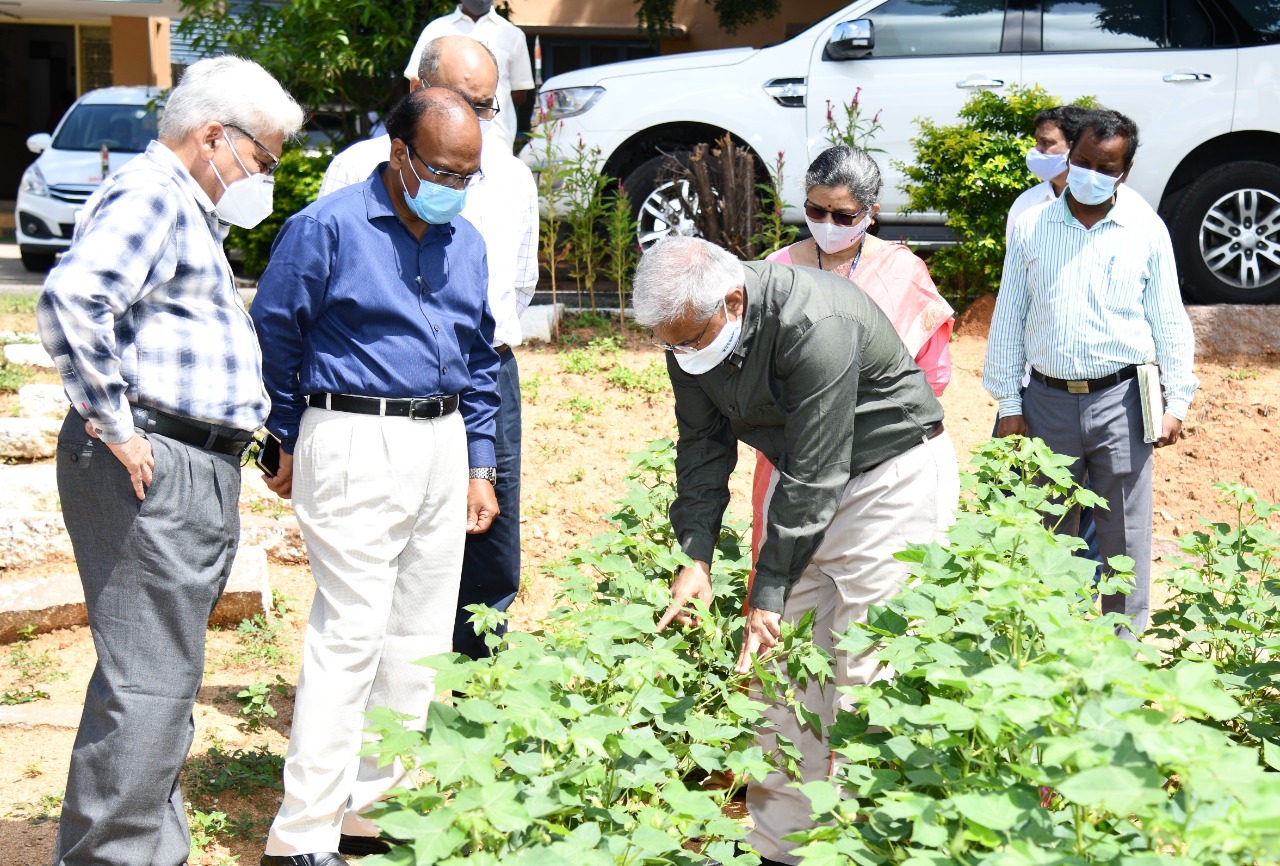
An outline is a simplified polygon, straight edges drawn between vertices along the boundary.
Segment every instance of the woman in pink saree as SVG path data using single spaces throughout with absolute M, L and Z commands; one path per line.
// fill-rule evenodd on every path
M 844 276 L 873 300 L 889 319 L 938 397 L 951 379 L 950 341 L 954 312 L 937 291 L 924 262 L 903 244 L 884 241 L 866 233 L 880 208 L 878 200 L 882 184 L 880 169 L 863 149 L 842 145 L 823 150 L 806 172 L 805 217 L 812 236 L 768 255 L 769 262 L 814 267 Z M 753 484 L 752 560 L 758 554 L 765 524 L 764 507 L 776 468 L 758 452 Z

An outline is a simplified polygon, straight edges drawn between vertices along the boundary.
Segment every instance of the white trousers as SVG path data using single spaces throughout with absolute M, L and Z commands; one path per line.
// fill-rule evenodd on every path
M 413 662 L 450 649 L 464 547 L 468 481 L 468 452 L 464 424 L 458 412 L 433 421 L 378 417 L 310 408 L 304 414 L 294 457 L 293 504 L 306 544 L 317 589 L 307 628 L 284 775 L 284 798 L 267 840 L 266 854 L 286 855 L 337 851 L 340 832 L 375 836 L 377 827 L 358 815 L 404 776 L 396 763 L 378 769 L 376 758 L 359 758 L 368 708 L 386 707 L 424 719 L 433 696 L 434 672 Z
M 960 486 L 953 444 L 946 432 L 850 480 L 824 539 L 788 597 L 782 618 L 793 624 L 814 610 L 813 640 L 834 656 L 834 679 L 823 688 L 813 683 L 797 690 L 798 701 L 822 718 L 822 732 L 800 723 L 794 712 L 780 705 L 771 705 L 765 714 L 775 727 L 760 732 L 757 740 L 768 755 L 774 751 L 778 734 L 792 741 L 802 753 L 800 782 L 827 779 L 833 761 L 825 730 L 833 722 L 838 708 L 848 705 L 849 699 L 837 691 L 838 686 L 869 683 L 892 676 L 892 671 L 873 659 L 873 650 L 856 656 L 833 648 L 853 621 L 866 623 L 868 608 L 894 595 L 909 577 L 908 565 L 893 558 L 910 544 L 938 540 L 954 519 Z M 747 804 L 755 826 L 747 840 L 762 856 L 790 864 L 800 863 L 790 852 L 794 845 L 782 837 L 813 827 L 809 798 L 791 786 L 793 780 L 779 771 L 748 785 Z

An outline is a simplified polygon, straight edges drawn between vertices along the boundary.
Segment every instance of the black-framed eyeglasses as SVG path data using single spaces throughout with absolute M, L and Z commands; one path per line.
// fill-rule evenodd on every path
M 470 103 L 478 119 L 483 120 L 493 120 L 501 110 L 498 105 L 490 103 Z M 423 88 L 435 86 L 425 79 L 421 79 Z
M 276 172 L 280 165 L 280 159 L 268 148 L 260 142 L 250 133 L 238 125 L 224 122 L 222 125 L 235 130 L 239 133 L 247 137 L 253 144 L 267 155 L 272 160 L 268 167 L 262 173 L 268 176 L 272 176 Z
M 820 207 L 807 200 L 804 204 L 804 210 L 807 217 L 816 222 L 824 222 L 829 215 L 834 224 L 844 227 L 853 226 L 869 209 L 865 207 L 854 213 L 828 210 Z
M 495 104 L 475 103 L 471 103 L 472 107 L 476 115 L 479 120 L 493 120 L 501 110 L 499 106 Z
M 473 185 L 483 178 L 483 173 L 480 169 L 471 174 L 463 175 L 457 173 L 436 169 L 423 160 L 412 145 L 405 143 L 412 159 L 416 158 L 427 170 L 431 177 L 431 182 L 455 190 L 460 190 Z M 414 169 L 415 178 L 418 174 Z M 417 178 L 422 181 L 421 177 Z
M 716 317 L 718 310 L 707 319 L 701 332 L 697 337 L 674 344 L 661 341 L 654 341 L 654 345 L 666 351 L 684 354 L 693 354 L 701 350 L 694 345 L 702 342 L 712 322 Z M 727 314 L 727 300 L 722 300 L 722 306 Z

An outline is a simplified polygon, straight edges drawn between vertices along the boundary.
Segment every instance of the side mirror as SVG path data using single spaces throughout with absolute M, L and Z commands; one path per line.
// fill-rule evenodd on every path
M 53 137 L 48 133 L 38 133 L 30 136 L 26 139 L 26 144 L 29 151 L 35 154 L 39 154 L 49 148 Z
M 824 59 L 829 60 L 841 61 L 858 59 L 871 53 L 874 47 L 874 24 L 868 18 L 838 23 L 832 33 L 824 50 Z

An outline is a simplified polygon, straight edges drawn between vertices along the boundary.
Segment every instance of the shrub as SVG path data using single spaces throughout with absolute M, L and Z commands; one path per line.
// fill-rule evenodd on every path
M 1039 181 L 1025 167 L 1025 153 L 1034 143 L 1034 118 L 1037 112 L 1061 103 L 1039 87 L 1013 87 L 1004 95 L 986 91 L 976 93 L 962 106 L 959 124 L 943 126 L 926 119 L 919 120 L 920 135 L 912 141 L 915 163 L 898 165 L 908 179 L 902 188 L 908 194 L 906 212 L 935 211 L 945 213 L 959 245 L 935 251 L 929 257 L 929 268 L 943 295 L 958 310 L 975 297 L 997 290 L 1005 251 L 1005 228 L 1008 211 L 1018 194 Z
M 242 251 L 244 273 L 251 278 L 258 278 L 266 268 L 272 246 L 286 219 L 304 208 L 316 199 L 323 176 L 332 158 L 332 153 L 324 152 L 317 156 L 309 156 L 303 146 L 295 144 L 286 146 L 282 154 L 279 167 L 275 174 L 274 211 L 261 223 L 250 231 L 233 226 L 228 234 L 227 247 Z
M 674 495 L 672 442 L 665 440 L 634 457 L 627 495 L 611 518 L 618 530 L 597 538 L 554 572 L 561 580 L 560 604 L 537 633 L 488 638 L 497 649 L 492 659 L 469 663 L 450 653 L 425 662 L 437 670 L 437 690 L 455 693 L 454 704 L 432 703 L 423 733 L 402 728 L 403 717 L 385 710 L 371 712 L 381 762 L 399 758 L 423 780 L 420 786 L 395 793 L 377 821 L 388 834 L 409 840 L 385 858 L 387 864 L 441 862 L 464 856 L 478 866 L 501 862 L 702 866 L 708 856 L 723 864 L 756 862 L 734 854 L 733 842 L 745 836 L 745 826 L 722 813 L 726 803 L 747 776 L 761 776 L 770 766 L 753 739 L 762 706 L 742 691 L 746 679 L 732 673 L 748 562 L 741 524 L 727 524 L 712 573 L 718 595 L 693 629 L 654 634 L 654 622 L 670 601 L 668 578 L 688 560 L 678 549 L 666 513 Z M 802 631 L 786 630 L 777 658 L 789 667 L 820 666 Z M 761 665 L 767 688 L 777 682 Z
M 1236 505 L 1236 524 L 1203 522 L 1204 528 L 1179 540 L 1186 558 L 1175 560 L 1175 571 L 1167 578 L 1171 591 L 1166 608 L 1153 614 L 1153 636 L 1164 642 L 1168 664 L 1181 659 L 1202 660 L 1214 666 L 1230 694 L 1242 705 L 1239 714 L 1222 721 L 1221 726 L 1237 741 L 1261 750 L 1263 761 L 1273 769 L 1280 770 L 1280 586 L 1280 534 L 1268 526 L 1268 520 L 1280 513 L 1280 505 L 1261 500 L 1256 491 L 1238 484 L 1219 483 L 1220 500 Z
M 1042 525 L 1042 516 L 1059 512 L 1063 504 L 1045 496 L 1079 497 L 1058 458 L 1037 441 L 1004 439 L 982 446 L 968 485 L 975 491 L 949 534 L 949 545 L 918 545 L 903 554 L 917 579 L 849 632 L 840 646 L 851 652 L 871 650 L 898 672 L 895 680 L 845 689 L 857 706 L 838 715 L 830 735 L 845 762 L 831 782 L 805 784 L 818 819 L 832 822 L 804 834 L 803 864 L 1045 864 L 1274 864 L 1280 847 L 1280 777 L 1262 771 L 1256 750 L 1235 745 L 1219 727 L 1241 713 L 1211 663 L 1175 657 L 1161 667 L 1152 648 L 1116 637 L 1119 615 L 1094 616 L 1093 562 L 1071 554 L 1079 540 L 1056 537 Z M 1117 556 L 1112 567 L 1133 564 Z

